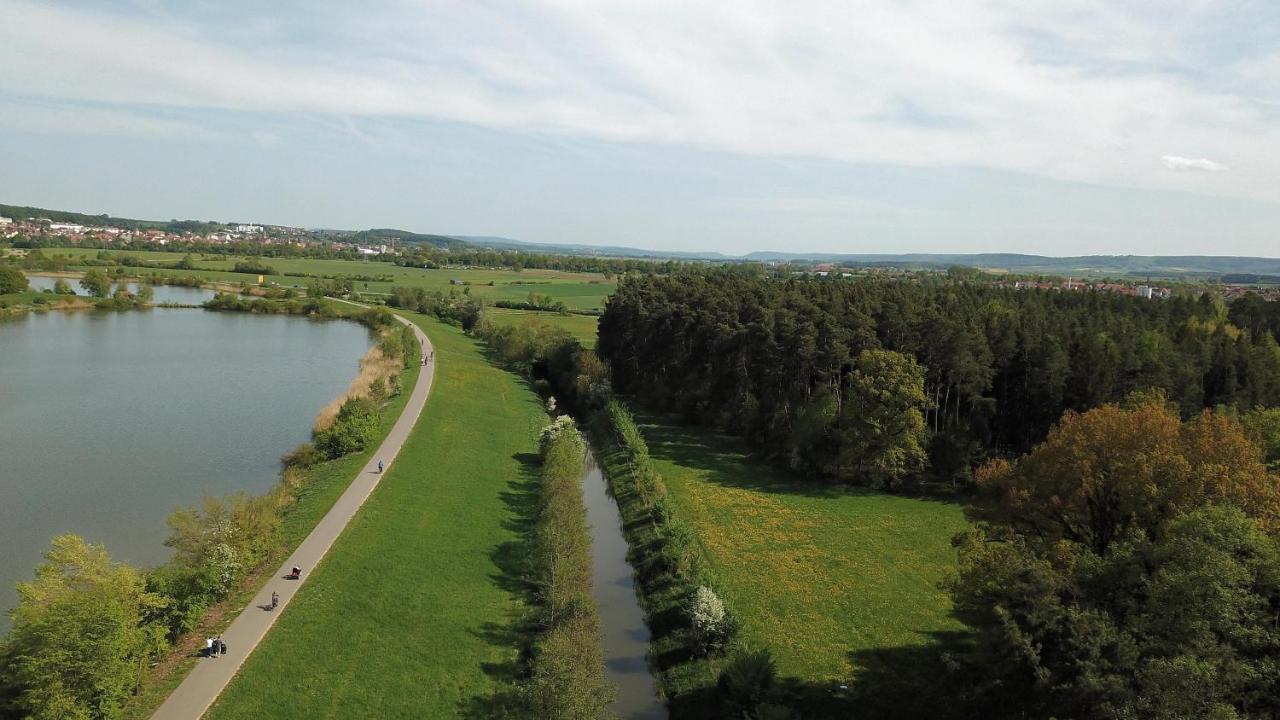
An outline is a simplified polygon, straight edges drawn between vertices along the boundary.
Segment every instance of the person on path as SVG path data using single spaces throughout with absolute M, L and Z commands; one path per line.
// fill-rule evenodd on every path
M 224 656 L 227 654 L 228 649 L 227 645 L 224 640 L 219 639 L 220 650 L 220 654 Z
M 301 568 L 298 566 L 293 566 L 291 575 L 291 579 L 300 579 L 301 572 Z
M 382 473 L 384 469 L 384 462 L 381 460 L 379 460 L 377 465 L 379 474 L 380 473 Z
M 272 610 L 276 609 L 278 605 L 279 601 L 279 597 L 277 592 L 273 591 L 271 595 L 271 601 L 270 606 Z
M 205 654 L 206 658 L 213 657 L 215 656 L 214 648 L 213 647 L 214 639 L 211 637 L 207 637 L 205 647 Z
M 211 649 L 212 657 L 217 658 L 219 654 L 221 639 L 220 641 L 220 637 L 214 637 L 211 642 L 212 644 Z

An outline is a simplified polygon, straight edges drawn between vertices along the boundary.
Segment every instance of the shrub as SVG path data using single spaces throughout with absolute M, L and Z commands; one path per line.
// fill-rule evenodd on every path
M 377 406 L 368 398 L 351 398 L 344 402 L 332 426 L 325 430 L 314 434 L 313 443 L 327 458 L 333 459 L 365 449 L 376 436 L 380 426 L 380 421 Z
M 284 454 L 280 459 L 281 464 L 285 469 L 296 468 L 308 468 L 324 460 L 324 454 L 318 450 L 312 442 L 303 442 L 294 449 Z
M 25 275 L 14 267 L 0 267 L 0 294 L 18 293 L 27 290 L 29 284 Z
M 776 664 L 767 648 L 755 649 L 740 648 L 731 653 L 720 675 L 717 685 L 724 717 L 739 718 L 759 716 L 759 710 L 777 694 Z

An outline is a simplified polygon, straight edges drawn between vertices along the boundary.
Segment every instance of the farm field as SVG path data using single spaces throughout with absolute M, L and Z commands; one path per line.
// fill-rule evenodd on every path
M 393 286 L 419 287 L 446 292 L 452 289 L 470 288 L 471 294 L 491 300 L 524 301 L 531 292 L 556 297 L 575 310 L 602 309 L 605 298 L 616 289 L 616 282 L 598 273 L 580 273 L 531 269 L 521 271 L 479 268 L 446 268 L 436 269 L 406 268 L 383 262 L 297 258 L 254 258 L 278 272 L 265 277 L 265 281 L 287 286 L 305 286 L 306 278 L 285 273 L 301 273 L 312 276 L 345 275 L 390 276 L 390 280 L 357 281 L 354 288 L 361 293 L 388 294 Z M 235 263 L 246 258 L 237 256 L 195 255 L 198 270 L 158 269 L 137 268 L 138 273 L 158 272 L 168 275 L 197 276 L 212 281 L 238 283 L 257 280 L 257 276 L 230 272 Z M 152 262 L 176 263 L 184 257 L 184 253 L 141 251 L 118 251 L 122 254 Z M 50 248 L 43 251 L 48 256 L 59 254 L 75 259 L 95 257 L 100 250 L 76 248 Z
M 562 315 L 555 313 L 502 308 L 488 308 L 485 315 L 500 325 L 515 325 L 528 322 L 535 322 L 560 327 L 566 330 L 586 348 L 594 348 L 597 338 L 598 317 L 588 315 Z
M 743 442 L 692 426 L 674 426 L 651 414 L 638 414 L 656 469 L 665 481 L 677 514 L 693 527 L 731 607 L 742 620 L 744 640 L 772 650 L 780 674 L 814 684 L 846 682 L 860 670 L 859 655 L 926 644 L 933 634 L 962 629 L 950 615 L 950 600 L 937 584 L 955 567 L 956 558 L 949 539 L 967 526 L 960 504 L 857 489 L 802 483 L 748 457 Z
M 516 569 L 523 556 L 523 529 L 535 498 L 524 489 L 537 473 L 537 434 L 546 418 L 537 398 L 520 379 L 485 362 L 475 341 L 453 328 L 417 315 L 411 315 L 432 337 L 438 365 L 436 383 L 425 410 L 394 466 L 271 631 L 206 717 L 216 720 L 241 718 L 384 717 L 452 717 L 465 713 L 509 676 L 517 656 L 514 623 L 523 611 Z

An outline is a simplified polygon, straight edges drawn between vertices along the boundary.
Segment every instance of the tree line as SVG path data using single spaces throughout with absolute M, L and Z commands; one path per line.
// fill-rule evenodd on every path
M 609 363 L 615 389 L 642 397 L 653 406 L 746 437 L 767 457 L 803 472 L 841 481 L 889 487 L 917 478 L 951 484 L 971 480 L 972 469 L 987 458 L 1025 453 L 1044 438 L 1065 410 L 1085 410 L 1143 388 L 1162 387 L 1184 416 L 1218 405 L 1245 408 L 1280 405 L 1280 314 L 1274 304 L 1247 297 L 1228 306 L 1208 294 L 1152 301 L 1105 293 L 1014 290 L 935 277 L 911 281 L 775 280 L 713 269 L 669 276 L 627 275 L 607 303 L 600 324 L 598 352 Z

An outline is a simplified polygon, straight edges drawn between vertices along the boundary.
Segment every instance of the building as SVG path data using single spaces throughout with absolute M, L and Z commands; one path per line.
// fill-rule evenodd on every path
M 264 229 L 262 225 L 246 224 L 240 224 L 235 226 L 235 231 L 243 233 L 261 233 Z
M 13 221 L 11 218 L 0 216 L 0 225 L 9 225 L 13 223 Z
M 1137 288 L 1137 296 L 1140 298 L 1149 299 L 1153 297 L 1153 288 L 1147 285 L 1139 285 Z
M 58 233 L 80 233 L 85 230 L 84 226 L 78 224 L 68 223 L 52 223 L 48 226 L 50 231 Z

